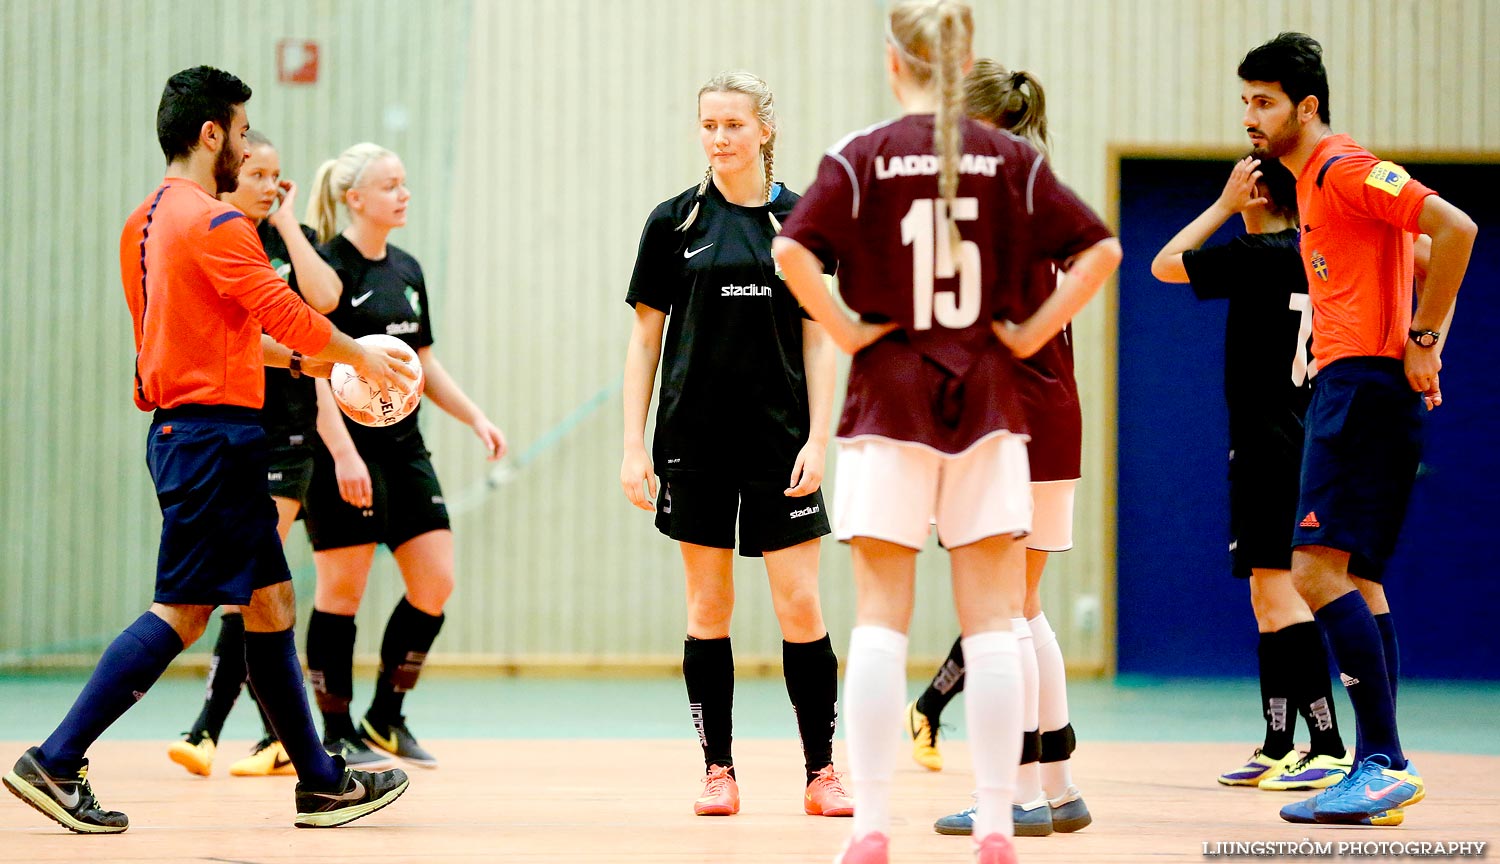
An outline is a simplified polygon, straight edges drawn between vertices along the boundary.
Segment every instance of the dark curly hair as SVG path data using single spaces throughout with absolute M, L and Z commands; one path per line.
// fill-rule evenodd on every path
M 159 143 L 168 162 L 188 155 L 196 145 L 204 122 L 216 122 L 227 131 L 231 124 L 235 106 L 246 103 L 251 97 L 252 91 L 245 83 L 230 73 L 207 66 L 197 66 L 177 73 L 169 78 L 159 103 L 156 126 Z
M 1330 123 L 1329 97 L 1327 74 L 1323 62 L 1321 45 L 1309 35 L 1293 32 L 1283 32 L 1270 41 L 1251 50 L 1238 65 L 1238 76 L 1245 81 L 1277 82 L 1296 105 L 1309 95 L 1318 99 L 1318 115 L 1324 124 Z

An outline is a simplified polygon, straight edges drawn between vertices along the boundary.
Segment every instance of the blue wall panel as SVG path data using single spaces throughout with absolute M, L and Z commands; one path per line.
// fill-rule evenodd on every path
M 1161 284 L 1151 277 L 1148 264 L 1158 248 L 1217 196 L 1230 167 L 1228 162 L 1153 158 L 1123 159 L 1120 174 L 1120 236 L 1127 253 L 1119 275 L 1119 398 L 1118 669 L 1123 673 L 1174 675 L 1253 675 L 1256 637 L 1245 584 L 1231 577 L 1227 541 L 1227 423 L 1222 393 L 1224 303 L 1197 302 L 1187 286 Z M 1500 456 L 1493 444 L 1500 417 L 1500 390 L 1493 381 L 1500 366 L 1500 295 L 1490 290 L 1500 274 L 1500 204 L 1478 190 L 1500 188 L 1500 165 L 1408 164 L 1414 175 L 1468 212 L 1480 225 L 1480 236 L 1458 306 L 1457 322 L 1444 356 L 1444 407 L 1428 416 L 1426 451 L 1412 507 L 1387 584 L 1401 643 L 1403 675 L 1440 678 L 1500 678 L 1500 669 L 1492 660 L 1500 646 L 1493 618 L 1500 605 L 1500 590 L 1489 531 L 1500 506 Z M 1236 218 L 1210 242 L 1221 242 L 1243 229 Z

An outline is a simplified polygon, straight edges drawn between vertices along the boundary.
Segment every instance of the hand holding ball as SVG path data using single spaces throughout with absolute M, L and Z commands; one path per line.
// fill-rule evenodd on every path
M 392 353 L 388 349 L 409 357 L 404 363 L 414 376 L 410 379 L 402 379 L 394 386 L 382 387 L 363 376 L 351 365 L 340 363 L 334 364 L 329 380 L 333 396 L 340 408 L 351 420 L 364 426 L 377 427 L 389 426 L 399 422 L 411 414 L 419 404 L 425 380 L 416 352 L 398 338 L 383 334 L 372 334 L 355 340 L 367 349 L 384 353 Z

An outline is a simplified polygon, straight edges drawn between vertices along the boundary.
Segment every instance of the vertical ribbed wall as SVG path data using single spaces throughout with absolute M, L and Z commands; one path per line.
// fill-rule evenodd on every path
M 651 206 L 694 183 L 704 167 L 694 128 L 696 86 L 722 68 L 749 68 L 770 80 L 782 115 L 776 170 L 794 190 L 806 187 L 822 149 L 845 132 L 894 113 L 883 70 L 881 4 L 860 0 L 733 2 L 413 2 L 118 3 L 0 2 L 2 200 L 0 358 L 19 398 L 0 427 L 0 655 L 95 650 L 149 600 L 158 519 L 141 456 L 145 419 L 129 403 L 131 344 L 116 262 L 119 225 L 161 174 L 151 120 L 164 78 L 183 66 L 208 62 L 235 71 L 256 89 L 250 120 L 280 145 L 285 171 L 306 189 L 318 161 L 359 140 L 375 140 L 402 154 L 414 193 L 410 226 L 392 237 L 427 269 L 439 357 L 509 436 L 517 468 L 493 487 L 472 434 L 433 410 L 426 431 L 455 516 L 460 582 L 439 652 L 522 660 L 562 656 L 603 660 L 676 654 L 682 630 L 681 573 L 675 550 L 618 491 L 620 371 L 631 314 L 622 301 L 640 229 Z M 1219 147 L 1243 143 L 1235 65 L 1246 50 L 1282 29 L 1305 29 L 1326 47 L 1335 127 L 1377 147 L 1407 150 L 1482 149 L 1500 137 L 1500 7 L 1478 0 L 1123 0 L 989 1 L 976 3 L 976 53 L 1037 74 L 1046 85 L 1057 172 L 1109 217 L 1109 146 Z M 1107 628 L 1113 569 L 1113 300 L 1103 297 L 1078 322 L 1079 375 L 1086 413 L 1085 479 L 1078 498 L 1077 550 L 1055 558 L 1046 583 L 1053 618 L 1073 662 L 1103 668 L 1110 662 Z M 942 554 L 923 555 L 913 653 L 941 654 L 954 628 Z M 735 635 L 743 658 L 779 653 L 761 566 L 741 566 Z M 839 642 L 853 619 L 847 550 L 826 544 L 823 585 L 826 618 Z M 320 41 L 323 77 L 311 88 L 275 82 L 275 43 L 285 37 Z M 362 648 L 369 651 L 400 588 L 387 555 L 379 558 L 362 618 Z M 1085 631 L 1073 614 L 1080 595 L 1102 600 L 1106 619 Z M 298 528 L 290 550 L 303 587 L 309 559 Z

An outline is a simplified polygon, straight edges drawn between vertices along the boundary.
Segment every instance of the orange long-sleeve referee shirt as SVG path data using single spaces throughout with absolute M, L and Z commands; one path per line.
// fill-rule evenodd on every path
M 265 397 L 261 330 L 286 346 L 309 355 L 325 349 L 334 330 L 326 318 L 309 308 L 272 269 L 250 220 L 233 207 L 218 200 L 193 181 L 169 177 L 129 216 L 120 240 L 122 284 L 133 321 L 136 350 L 135 402 L 142 411 L 192 404 L 216 404 L 261 408 Z

